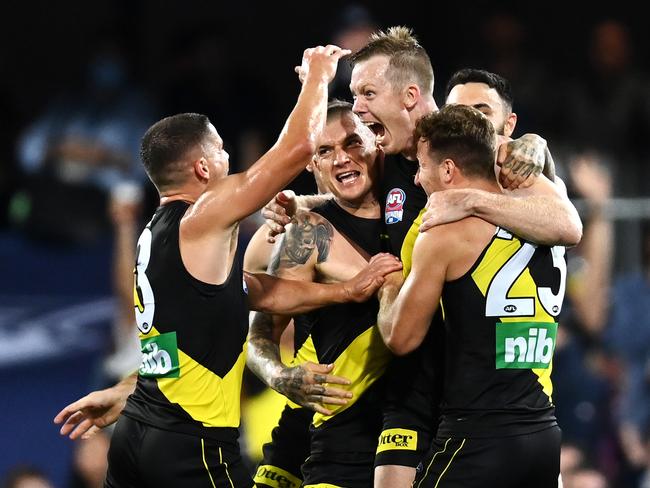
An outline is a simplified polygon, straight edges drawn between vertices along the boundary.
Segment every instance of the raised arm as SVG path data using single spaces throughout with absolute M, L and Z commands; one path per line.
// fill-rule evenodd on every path
M 598 337 L 608 322 L 608 310 L 610 303 L 612 264 L 614 249 L 614 225 L 606 210 L 611 194 L 611 177 L 605 167 L 594 157 L 586 155 L 573 160 L 569 168 L 574 188 L 578 195 L 582 196 L 587 204 L 586 221 L 584 236 L 577 251 L 583 259 L 582 267 L 574 272 L 574 285 L 569 290 L 579 322 L 591 336 Z
M 218 222 L 223 229 L 258 210 L 302 171 L 307 165 L 315 150 L 315 139 L 322 130 L 325 123 L 329 82 L 334 78 L 339 58 L 351 52 L 332 45 L 305 50 L 302 63 L 306 70 L 306 77 L 296 104 L 287 121 L 278 139 L 271 149 L 246 171 L 223 178 L 212 179 L 207 190 L 194 205 L 193 213 L 202 215 L 213 225 Z

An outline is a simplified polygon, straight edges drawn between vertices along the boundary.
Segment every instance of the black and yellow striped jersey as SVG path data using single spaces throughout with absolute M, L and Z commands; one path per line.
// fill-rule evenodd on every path
M 502 229 L 498 230 L 469 271 L 458 279 L 445 283 L 441 298 L 446 330 L 446 363 L 440 434 L 473 437 L 499 436 L 530 433 L 555 424 L 551 375 L 557 327 L 556 319 L 560 312 L 565 291 L 566 275 L 565 248 L 541 246 L 526 242 Z
M 388 373 L 386 401 L 389 410 L 399 412 L 394 421 L 388 419 L 385 427 L 401 428 L 407 425 L 420 425 L 419 429 L 434 432 L 438 422 L 438 404 L 441 395 L 444 363 L 444 330 L 442 322 L 442 314 L 439 310 L 434 316 L 429 330 L 422 344 L 418 349 L 407 356 L 395 358 Z M 426 192 L 414 182 L 418 166 L 417 161 L 409 161 L 403 155 L 386 156 L 382 181 L 385 203 L 383 209 L 386 235 L 390 244 L 390 252 L 400 257 L 403 265 L 403 273 L 405 277 L 409 275 L 412 265 L 413 248 L 419 233 L 419 229 L 427 200 Z
M 379 302 L 374 298 L 366 302 L 334 305 L 314 311 L 310 315 L 312 323 L 311 337 L 319 363 L 334 363 L 332 374 L 348 378 L 352 382 L 348 388 L 353 394 L 353 398 L 345 405 L 329 405 L 334 414 L 328 416 L 318 413 L 314 414 L 312 436 L 312 452 L 323 450 L 361 451 L 374 452 L 381 419 L 381 387 L 379 382 L 392 355 L 384 344 L 376 324 Z M 381 219 L 367 219 L 354 216 L 342 209 L 332 200 L 313 210 L 327 219 L 339 232 L 358 245 L 371 256 L 379 252 L 381 248 L 380 235 L 382 227 Z
M 245 358 L 245 344 L 248 331 L 248 309 L 245 284 L 239 258 L 235 255 L 229 276 L 223 284 L 213 285 L 198 280 L 189 274 L 182 261 L 179 245 L 179 224 L 189 205 L 187 202 L 175 201 L 158 208 L 138 240 L 134 293 L 136 318 L 142 346 L 143 358 L 135 391 L 128 399 L 124 414 L 142 422 L 164 429 L 223 440 L 236 439 L 240 418 L 240 395 Z

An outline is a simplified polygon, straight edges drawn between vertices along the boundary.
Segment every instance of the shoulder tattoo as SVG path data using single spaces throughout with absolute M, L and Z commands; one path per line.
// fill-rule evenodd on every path
M 294 217 L 292 224 L 285 235 L 279 250 L 274 257 L 271 264 L 271 271 L 275 272 L 281 267 L 287 268 L 305 264 L 313 254 L 314 250 L 318 251 L 317 263 L 325 262 L 329 254 L 332 239 L 334 234 L 333 227 L 327 220 L 322 219 L 315 221 L 307 212 Z

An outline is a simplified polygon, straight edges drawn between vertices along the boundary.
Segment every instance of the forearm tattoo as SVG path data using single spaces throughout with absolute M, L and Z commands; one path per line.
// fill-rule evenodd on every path
M 270 270 L 274 275 L 280 267 L 289 268 L 305 264 L 313 254 L 314 250 L 318 251 L 317 262 L 320 263 L 326 261 L 329 254 L 332 239 L 334 233 L 332 225 L 327 220 L 322 220 L 314 223 L 309 215 L 305 213 L 294 216 L 292 225 L 286 234 L 283 240 L 279 250 L 272 259 Z
M 278 345 L 273 339 L 273 317 L 267 314 L 257 313 L 250 328 L 249 339 L 249 353 L 247 363 L 248 367 L 263 381 L 272 388 L 298 404 L 306 406 L 318 396 L 322 397 L 326 392 L 326 387 L 322 384 L 327 382 L 327 376 L 323 374 L 312 374 L 301 366 L 288 367 L 282 364 Z
M 273 374 L 281 360 L 279 345 L 273 339 L 273 333 L 274 325 L 272 316 L 264 313 L 256 313 L 254 319 L 250 326 L 249 337 L 249 344 L 252 354 L 249 354 L 247 365 L 257 376 L 271 387 L 274 379 Z

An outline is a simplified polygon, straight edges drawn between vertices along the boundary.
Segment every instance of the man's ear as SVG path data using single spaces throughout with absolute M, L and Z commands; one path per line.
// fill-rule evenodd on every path
M 440 164 L 438 168 L 439 170 L 440 181 L 446 184 L 450 184 L 452 181 L 458 169 L 453 160 L 449 158 L 445 158 Z
M 421 93 L 419 87 L 415 84 L 410 84 L 404 89 L 403 96 L 403 104 L 408 110 L 412 110 L 417 104 L 421 97 Z
M 198 179 L 203 181 L 209 179 L 210 175 L 208 164 L 206 159 L 202 157 L 202 158 L 198 159 L 194 161 L 193 166 L 194 172 Z
M 513 112 L 506 118 L 504 125 L 504 135 L 508 137 L 511 137 L 514 132 L 517 121 L 517 114 Z
M 314 154 L 311 159 L 306 168 L 309 172 L 319 171 L 320 169 L 319 162 L 317 156 Z

